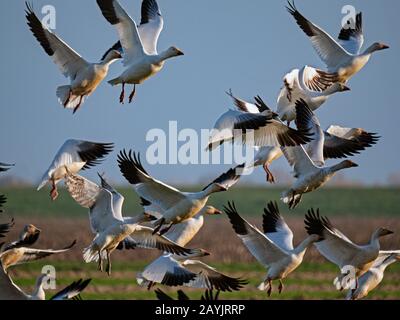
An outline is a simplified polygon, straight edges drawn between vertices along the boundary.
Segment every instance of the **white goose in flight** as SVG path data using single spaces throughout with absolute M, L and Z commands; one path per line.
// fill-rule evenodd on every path
M 289 205 L 289 208 L 295 208 L 300 202 L 303 194 L 311 192 L 321 187 L 327 182 L 339 171 L 347 168 L 358 167 L 358 165 L 349 160 L 345 160 L 338 164 L 331 166 L 325 166 L 324 149 L 324 134 L 316 117 L 308 107 L 304 100 L 296 101 L 296 110 L 302 110 L 309 113 L 303 120 L 303 113 L 298 112 L 297 123 L 303 125 L 307 126 L 303 129 L 314 133 L 314 139 L 305 147 L 302 146 L 281 148 L 289 164 L 294 167 L 294 176 L 296 180 L 288 190 L 282 193 L 281 200 Z
M 307 249 L 314 243 L 320 239 L 319 235 L 310 235 L 295 248 L 293 245 L 293 234 L 280 213 L 276 202 L 270 202 L 264 210 L 263 221 L 263 233 L 254 226 L 249 223 L 239 215 L 234 203 L 228 203 L 228 206 L 224 209 L 229 218 L 234 230 L 243 243 L 258 262 L 268 269 L 267 276 L 258 288 L 261 290 L 267 290 L 268 296 L 270 296 L 272 291 L 272 280 L 279 280 L 279 294 L 283 289 L 283 284 L 282 280 L 299 267 L 302 262 Z
M 88 263 L 94 261 L 98 261 L 100 270 L 103 271 L 103 260 L 107 259 L 107 266 L 106 271 L 110 276 L 111 270 L 111 253 L 127 238 L 138 247 L 153 249 L 157 249 L 180 255 L 187 255 L 202 252 L 202 249 L 187 249 L 182 247 L 162 236 L 155 234 L 151 228 L 139 225 L 139 222 L 146 222 L 146 216 L 142 215 L 131 218 L 122 216 L 122 207 L 124 199 L 114 188 L 110 192 L 110 187 L 102 177 L 102 187 L 78 175 L 67 174 L 66 181 L 67 188 L 70 194 L 75 201 L 82 206 L 90 209 L 89 213 L 91 228 L 96 235 L 90 246 L 84 249 L 84 260 Z
M 33 34 L 48 55 L 52 58 L 53 62 L 57 65 L 64 76 L 70 78 L 70 85 L 61 86 L 57 88 L 57 96 L 61 104 L 66 108 L 73 109 L 74 114 L 80 107 L 86 97 L 92 94 L 107 75 L 110 65 L 118 59 L 122 57 L 120 52 L 113 48 L 107 51 L 99 63 L 89 63 L 70 47 L 65 42 L 43 25 L 34 12 L 30 4 L 26 3 L 26 17 L 28 25 Z
M 379 257 L 380 247 L 379 238 L 394 233 L 386 228 L 378 228 L 371 236 L 370 242 L 365 245 L 358 245 L 354 243 L 341 232 L 332 225 L 328 218 L 321 216 L 318 208 L 315 212 L 312 208 L 308 212 L 305 218 L 305 227 L 309 235 L 316 235 L 320 236 L 322 240 L 315 243 L 317 249 L 326 259 L 335 264 L 340 268 L 341 272 L 345 272 L 344 268 L 353 267 L 355 279 L 349 279 L 352 280 L 344 284 L 347 274 L 343 273 L 335 279 L 335 284 L 338 284 L 338 288 L 345 289 L 349 285 L 353 285 L 355 280 L 355 289 L 359 286 L 358 278 L 367 272 L 373 265 L 375 260 Z
M 288 11 L 294 18 L 299 26 L 310 39 L 314 48 L 321 59 L 327 65 L 329 73 L 336 73 L 339 82 L 345 83 L 365 66 L 374 52 L 390 48 L 386 44 L 380 43 L 374 43 L 363 52 L 361 51 L 364 41 L 362 22 L 362 12 L 358 13 L 354 19 L 350 19 L 340 32 L 338 41 L 322 29 L 305 18 L 297 9 L 293 3 L 288 2 Z
M 358 279 L 358 288 L 354 290 L 349 290 L 346 299 L 349 300 L 358 300 L 364 298 L 382 282 L 386 268 L 392 264 L 396 262 L 400 261 L 400 250 L 395 251 L 380 251 L 379 256 L 374 262 L 371 268 L 364 274 Z
M 11 267 L 22 264 L 39 260 L 52 255 L 64 253 L 70 250 L 77 243 L 74 241 L 69 245 L 62 249 L 41 249 L 29 248 L 21 246 L 15 247 L 9 249 L 5 249 L 4 251 L 0 253 L 0 260 L 5 271 Z
M 198 260 L 194 260 L 194 258 L 202 257 L 208 255 L 205 253 L 192 255 L 188 258 L 180 257 L 169 254 L 162 256 L 154 261 L 141 272 L 137 276 L 137 280 L 140 286 L 147 284 L 149 290 L 157 283 L 169 286 L 184 286 L 194 288 L 203 288 L 220 291 L 239 291 L 248 281 L 239 278 L 235 278 L 225 275 L 214 268 Z
M 137 280 L 141 286 L 145 286 L 149 289 L 157 283 L 172 286 L 178 285 L 195 288 L 203 288 L 214 289 L 223 291 L 238 290 L 246 283 L 244 280 L 230 277 L 218 271 L 214 268 L 200 261 L 194 259 L 208 255 L 206 251 L 189 257 L 182 257 L 174 255 L 166 254 L 158 258 L 145 268 L 143 272 L 138 273 Z M 169 231 L 165 233 L 165 237 L 174 242 L 182 246 L 186 246 L 194 237 L 202 227 L 204 222 L 204 214 L 211 214 L 205 206 L 197 215 L 178 224 L 173 225 Z M 145 208 L 145 212 L 155 212 L 158 208 L 148 202 Z M 212 213 L 220 215 L 220 211 Z
M 138 27 L 135 21 L 130 17 L 122 7 L 117 0 L 96 0 L 99 6 L 103 15 L 109 23 L 115 26 L 119 36 L 120 44 L 122 47 L 123 63 L 126 68 L 124 72 L 118 77 L 108 82 L 114 86 L 120 84 L 122 85 L 122 91 L 120 97 L 120 102 L 124 103 L 125 88 L 125 84 L 133 84 L 134 88 L 129 98 L 131 104 L 136 92 L 136 85 L 142 83 L 159 72 L 163 67 L 166 60 L 175 57 L 183 55 L 182 51 L 175 47 L 171 47 L 159 54 L 157 52 L 157 45 L 159 36 L 163 28 L 164 21 L 156 0 L 143 0 L 142 7 L 142 20 Z
M 162 182 L 155 179 L 147 173 L 140 161 L 140 155 L 137 155 L 131 151 L 127 153 L 124 149 L 118 156 L 118 164 L 122 174 L 133 187 L 136 193 L 142 198 L 150 202 L 153 206 L 159 207 L 158 211 L 162 215 L 154 223 L 156 233 L 165 224 L 169 225 L 161 231 L 161 234 L 167 232 L 172 225 L 180 223 L 197 215 L 206 205 L 211 194 L 219 192 L 226 191 L 235 184 L 239 180 L 244 166 L 242 165 L 231 169 L 213 181 L 201 191 L 193 193 L 182 192 Z M 212 207 L 207 207 L 208 213 L 212 214 L 219 211 Z
M 104 158 L 107 155 L 113 150 L 113 143 L 99 143 L 81 140 L 69 139 L 60 148 L 48 169 L 44 174 L 40 183 L 37 189 L 38 191 L 44 187 L 49 182 L 52 186 L 50 193 L 52 200 L 54 200 L 58 197 L 57 186 L 58 183 L 65 178 L 67 171 L 73 174 L 75 174 L 82 170 L 88 169 L 100 163 Z
M 297 69 L 292 70 L 290 73 L 286 74 L 283 80 L 284 84 L 280 92 L 277 102 L 277 112 L 282 121 L 287 121 L 288 124 L 296 119 L 295 101 L 303 99 L 313 111 L 319 108 L 333 93 L 348 91 L 351 89 L 343 84 L 338 82 L 337 75 L 327 73 L 321 70 L 308 66 L 304 66 L 301 70 Z
M 16 285 L 5 271 L 0 262 L 0 300 L 45 300 L 46 298 L 44 287 L 44 285 L 48 280 L 48 275 L 44 274 L 38 277 L 36 282 L 34 291 L 30 295 L 24 292 Z M 91 279 L 84 280 L 80 279 L 65 288 L 54 295 L 50 300 L 63 300 L 78 299 L 79 295 L 87 286 L 90 283 Z
M 255 105 L 234 97 L 230 91 L 229 94 L 234 101 L 237 110 L 229 110 L 220 116 L 210 134 L 207 150 L 211 151 L 226 142 L 232 141 L 236 143 L 240 143 L 250 145 L 256 147 L 273 146 L 277 147 L 288 146 L 295 146 L 307 143 L 311 140 L 308 132 L 293 129 L 285 125 L 273 111 L 264 103 L 260 97 L 256 98 L 257 102 Z
M 344 158 L 355 155 L 377 143 L 380 137 L 376 133 L 368 132 L 361 128 L 346 128 L 336 125 L 331 125 L 324 133 L 324 142 L 323 155 L 325 160 L 332 159 Z M 247 163 L 245 167 L 258 166 L 263 166 L 266 173 L 267 182 L 274 183 L 275 179 L 269 167 L 272 162 L 284 155 L 280 147 L 256 147 L 256 152 L 252 163 Z M 258 112 L 263 112 L 267 107 L 263 101 L 259 96 L 255 97 L 255 102 L 251 103 L 236 97 L 230 91 L 229 94 L 232 98 L 236 107 L 245 112 L 257 113 Z M 304 145 L 307 150 L 311 145 Z

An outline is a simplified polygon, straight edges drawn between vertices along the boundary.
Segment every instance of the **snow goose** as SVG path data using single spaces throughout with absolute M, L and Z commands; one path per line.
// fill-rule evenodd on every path
M 347 86 L 337 82 L 337 76 L 309 66 L 304 66 L 301 70 L 297 69 L 293 70 L 284 77 L 284 85 L 281 90 L 277 102 L 277 112 L 282 121 L 287 121 L 289 123 L 296 119 L 296 115 L 295 102 L 301 99 L 305 100 L 309 106 L 311 110 L 315 111 L 317 109 L 334 93 L 347 91 L 351 90 Z
M 72 109 L 75 114 L 84 101 L 85 97 L 91 95 L 107 75 L 110 65 L 118 59 L 122 57 L 120 52 L 112 49 L 106 52 L 100 62 L 96 63 L 89 63 L 70 47 L 60 38 L 44 26 L 35 14 L 31 6 L 26 2 L 27 9 L 26 12 L 26 17 L 28 25 L 33 34 L 45 51 L 52 59 L 54 63 L 58 66 L 63 75 L 70 78 L 70 85 L 61 86 L 57 88 L 57 96 L 61 104 L 66 108 Z
M 92 230 L 96 235 L 90 246 L 84 249 L 83 256 L 86 263 L 94 261 L 98 261 L 100 271 L 103 271 L 103 260 L 107 258 L 107 266 L 106 271 L 110 276 L 111 270 L 111 253 L 118 247 L 119 243 L 123 241 L 129 236 L 131 240 L 135 242 L 137 247 L 148 248 L 153 248 L 181 255 L 202 252 L 202 249 L 187 249 L 182 247 L 162 236 L 154 234 L 153 229 L 138 224 L 147 220 L 144 215 L 131 218 L 125 218 L 122 216 L 121 205 L 116 204 L 113 200 L 113 193 L 106 188 L 98 185 L 80 176 L 67 174 L 66 183 L 69 192 L 72 197 L 77 203 L 86 208 L 90 209 L 89 213 L 91 226 Z
M 357 154 L 376 143 L 380 137 L 375 133 L 368 132 L 361 128 L 344 128 L 337 125 L 331 125 L 324 133 L 323 156 L 325 160 L 343 158 Z M 281 148 L 277 147 L 256 147 L 256 153 L 252 162 L 246 164 L 246 167 L 256 166 L 263 166 L 266 173 L 267 181 L 271 183 L 275 183 L 275 179 L 269 167 L 272 162 L 280 158 L 283 154 Z M 254 113 L 261 112 L 267 108 L 264 102 L 259 96 L 255 97 L 255 103 L 248 102 L 234 96 L 231 91 L 229 93 L 238 109 L 248 112 Z M 313 116 L 310 114 L 307 121 L 306 118 L 304 123 L 308 123 Z M 307 144 L 305 147 L 308 152 L 312 145 L 312 144 Z M 309 129 L 312 130 L 312 125 Z
M 354 290 L 349 290 L 346 299 L 349 300 L 358 300 L 364 298 L 382 282 L 386 268 L 390 265 L 400 260 L 400 251 L 380 251 L 379 257 L 368 271 L 359 278 L 358 283 L 358 288 Z
M 122 83 L 122 91 L 120 97 L 120 102 L 124 103 L 125 84 L 133 84 L 134 88 L 129 98 L 131 104 L 136 92 L 136 85 L 142 83 L 159 72 L 163 67 L 166 60 L 175 57 L 183 55 L 182 51 L 175 47 L 171 47 L 159 54 L 157 52 L 157 44 L 159 36 L 163 28 L 163 19 L 156 0 L 143 0 L 142 5 L 142 19 L 139 28 L 136 23 L 126 12 L 121 6 L 117 0 L 96 0 L 99 6 L 103 15 L 109 23 L 115 26 L 117 30 L 122 48 L 123 54 L 123 62 L 126 69 L 120 76 L 108 82 L 114 86 Z
M 324 133 L 324 148 L 323 153 L 325 159 L 333 159 L 342 158 L 355 155 L 377 143 L 380 137 L 376 133 L 368 132 L 361 128 L 346 128 L 336 125 L 331 125 Z
M 62 249 L 38 249 L 23 247 L 15 247 L 10 249 L 6 249 L 0 253 L 0 259 L 3 266 L 4 270 L 6 270 L 10 267 L 42 259 L 51 255 L 57 254 L 64 253 L 70 250 L 76 243 L 74 240 L 70 245 Z
M 29 224 L 25 226 L 20 234 L 19 239 L 10 243 L 5 246 L 4 251 L 25 246 L 30 246 L 34 244 L 39 238 L 41 231 L 42 230 L 38 229 L 35 225 Z
M 205 252 L 195 255 L 191 255 L 190 259 L 183 257 L 168 255 L 163 255 L 154 261 L 144 269 L 145 270 L 137 275 L 137 281 L 140 286 L 147 285 L 148 289 L 159 283 L 168 286 L 185 286 L 193 288 L 206 288 L 211 290 L 224 291 L 239 291 L 248 281 L 238 278 L 232 278 L 218 271 L 214 268 L 198 260 L 191 259 L 206 256 Z
M 44 187 L 49 182 L 52 186 L 50 193 L 52 200 L 55 200 L 58 196 L 57 187 L 57 183 L 64 179 L 67 171 L 73 174 L 77 173 L 81 170 L 88 169 L 100 163 L 104 158 L 107 155 L 113 150 L 113 143 L 99 143 L 87 141 L 70 139 L 65 142 L 59 150 L 48 169 L 44 174 L 41 181 L 37 189 L 38 191 Z
M 211 194 L 219 192 L 226 191 L 231 187 L 236 184 L 240 177 L 243 165 L 231 169 L 213 181 L 201 191 L 193 193 L 183 192 L 151 177 L 146 171 L 142 165 L 140 160 L 140 156 L 130 150 L 128 154 L 124 149 L 118 156 L 118 164 L 122 174 L 133 187 L 135 191 L 139 196 L 162 210 L 162 216 L 154 222 L 155 232 L 158 232 L 163 225 L 168 223 L 168 226 L 161 231 L 161 235 L 171 228 L 173 224 L 177 224 L 193 217 L 201 211 L 206 205 Z M 218 213 L 219 211 L 212 207 L 208 207 L 209 214 Z
M 319 240 L 319 235 L 310 235 L 294 249 L 293 244 L 293 234 L 280 213 L 276 202 L 269 202 L 264 210 L 263 221 L 263 233 L 240 216 L 233 201 L 224 209 L 229 218 L 234 230 L 243 243 L 258 262 L 268 269 L 267 275 L 263 282 L 257 287 L 261 290 L 267 290 L 268 296 L 270 296 L 272 291 L 272 280 L 279 280 L 279 294 L 283 289 L 283 284 L 282 280 L 295 270 L 302 262 L 307 249 L 315 242 Z
M 345 83 L 365 66 L 374 52 L 390 48 L 382 43 L 374 43 L 362 53 L 361 50 L 364 40 L 362 25 L 362 13 L 357 13 L 356 20 L 352 19 L 348 21 L 346 26 L 340 32 L 338 42 L 322 29 L 305 18 L 297 9 L 293 3 L 288 2 L 288 11 L 294 18 L 299 26 L 310 39 L 314 48 L 321 59 L 327 65 L 329 73 L 336 73 L 339 82 Z
M 219 117 L 214 126 L 210 134 L 207 150 L 211 151 L 226 142 L 230 141 L 237 142 L 258 147 L 269 146 L 274 146 L 278 147 L 285 146 L 295 146 L 304 144 L 310 141 L 308 132 L 293 129 L 285 125 L 273 111 L 264 103 L 260 97 L 257 97 L 258 105 L 253 105 L 235 97 L 230 93 L 238 110 L 229 110 Z
M 289 189 L 282 194 L 281 199 L 283 202 L 289 204 L 289 208 L 295 208 L 300 202 L 303 194 L 311 192 L 321 187 L 327 182 L 339 171 L 347 168 L 358 167 L 358 165 L 349 160 L 345 160 L 338 164 L 331 166 L 325 166 L 325 160 L 323 155 L 324 147 L 324 134 L 321 128 L 318 120 L 308 107 L 304 100 L 296 101 L 296 109 L 306 110 L 309 114 L 306 121 L 298 118 L 303 115 L 299 113 L 297 121 L 307 126 L 308 130 L 312 130 L 314 134 L 314 140 L 309 143 L 306 148 L 302 146 L 281 148 L 289 164 L 294 167 L 294 176 L 296 180 Z
M 282 156 L 282 152 L 280 147 L 266 146 L 262 147 L 254 147 L 256 152 L 253 161 L 250 163 L 246 163 L 246 167 L 253 167 L 262 166 L 266 173 L 266 180 L 271 183 L 275 183 L 275 178 L 270 170 L 269 165 L 275 160 Z M 255 97 L 255 103 L 248 102 L 233 95 L 231 89 L 227 94 L 231 97 L 235 105 L 239 111 L 256 114 L 267 112 L 271 110 L 265 103 L 260 96 Z
M 182 285 L 183 286 L 198 288 L 221 288 L 219 290 L 239 290 L 244 281 L 240 279 L 230 277 L 218 272 L 214 268 L 199 261 L 192 259 L 208 255 L 207 251 L 197 255 L 191 255 L 190 259 L 182 257 L 166 254 L 158 258 L 145 268 L 145 270 L 137 275 L 137 281 L 142 286 L 146 285 L 149 289 L 156 283 L 172 286 Z M 165 233 L 165 237 L 174 242 L 182 246 L 186 246 L 200 230 L 203 225 L 204 219 L 203 214 L 220 214 L 222 212 L 218 211 L 210 213 L 210 209 L 204 207 L 197 215 L 178 224 L 173 225 L 169 231 Z M 147 213 L 147 208 L 151 208 L 150 202 L 145 209 Z
M 43 274 L 37 278 L 37 279 L 33 293 L 29 295 L 22 291 L 12 280 L 8 274 L 4 271 L 3 267 L 0 262 L 0 300 L 45 300 L 45 296 L 44 285 L 48 280 L 48 275 Z M 82 279 L 78 281 L 73 283 L 59 292 L 54 295 L 50 300 L 66 300 L 73 299 L 78 296 L 84 290 L 91 280 L 89 279 L 82 282 Z
M 158 258 L 145 268 L 145 270 L 137 275 L 137 280 L 140 285 L 150 288 L 157 283 L 172 286 L 180 285 L 190 287 L 200 288 L 205 287 L 211 289 L 214 287 L 219 288 L 226 288 L 227 291 L 240 289 L 239 285 L 244 284 L 243 280 L 230 277 L 220 273 L 213 268 L 197 260 L 192 259 L 208 255 L 205 251 L 199 255 L 192 255 L 190 259 L 166 254 Z M 200 230 L 204 221 L 203 214 L 211 214 L 205 206 L 197 215 L 178 224 L 172 226 L 170 230 L 165 233 L 165 237 L 174 242 L 182 246 L 186 246 Z M 151 208 L 150 202 L 145 209 L 147 213 L 147 208 Z M 220 211 L 213 213 L 214 214 L 220 214 Z M 199 274 L 210 274 L 205 276 Z M 173 269 L 173 273 L 169 271 Z
M 354 268 L 355 275 L 356 279 L 351 279 L 348 284 L 353 284 L 355 280 L 357 289 L 358 283 L 357 279 L 368 271 L 378 257 L 380 248 L 379 238 L 394 233 L 386 228 L 378 228 L 372 235 L 369 243 L 365 245 L 358 245 L 354 243 L 341 232 L 333 226 L 329 219 L 320 215 L 319 210 L 310 209 L 305 218 L 305 227 L 309 235 L 319 235 L 322 240 L 314 244 L 317 249 L 326 259 L 335 264 L 342 270 L 346 267 L 350 267 Z M 342 274 L 334 280 L 342 290 L 348 286 L 343 283 L 347 274 Z

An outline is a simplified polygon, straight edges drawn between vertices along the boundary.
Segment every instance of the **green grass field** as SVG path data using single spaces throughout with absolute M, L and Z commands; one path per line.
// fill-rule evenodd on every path
M 52 263 L 57 269 L 57 288 L 61 289 L 81 276 L 94 278 L 91 284 L 82 296 L 85 299 L 141 299 L 155 299 L 154 292 L 137 286 L 135 276 L 136 271 L 144 268 L 146 264 L 142 262 L 114 263 L 112 276 L 108 277 L 99 273 L 94 265 L 82 266 L 82 262 L 58 262 Z M 280 296 L 275 290 L 270 299 L 342 299 L 346 293 L 333 290 L 332 281 L 337 272 L 335 266 L 329 263 L 310 263 L 306 262 L 284 282 L 286 288 Z M 218 269 L 233 276 L 244 277 L 250 282 L 242 291 L 227 293 L 221 293 L 221 299 L 268 299 L 267 295 L 256 288 L 266 274 L 260 265 L 255 264 L 212 264 Z M 369 299 L 400 299 L 400 263 L 390 267 L 384 280 L 379 288 L 370 294 Z M 32 273 L 40 273 L 43 263 L 37 262 L 30 265 L 19 266 L 16 275 L 16 283 L 28 291 L 33 289 L 35 279 L 31 277 Z M 203 292 L 199 290 L 183 289 L 192 299 L 198 299 Z M 159 287 L 172 296 L 176 296 L 176 288 Z M 277 290 L 277 282 L 273 289 Z M 49 291 L 49 298 L 53 291 Z
M 0 192 L 7 195 L 8 200 L 2 222 L 10 216 L 14 216 L 18 224 L 10 235 L 11 240 L 17 236 L 22 225 L 31 222 L 43 229 L 41 237 L 35 247 L 61 247 L 74 239 L 78 239 L 78 245 L 71 253 L 16 267 L 11 272 L 14 281 L 29 293 L 32 289 L 36 278 L 40 273 L 42 266 L 47 264 L 56 266 L 58 289 L 80 278 L 93 278 L 92 282 L 83 295 L 83 299 L 155 299 L 155 292 L 139 287 L 134 276 L 159 254 L 153 251 L 137 250 L 127 253 L 115 253 L 113 260 L 113 272 L 111 277 L 97 271 L 97 264 L 85 264 L 81 257 L 81 251 L 92 239 L 88 226 L 87 211 L 73 202 L 65 190 L 61 190 L 59 199 L 55 202 L 51 202 L 48 196 L 48 190 L 37 192 L 31 188 L 2 188 Z M 367 241 L 373 229 L 383 224 L 391 228 L 397 233 L 384 241 L 385 248 L 399 249 L 400 245 L 400 189 L 388 188 L 331 189 L 326 188 L 305 196 L 299 208 L 291 214 L 284 205 L 280 204 L 281 211 L 294 231 L 296 244 L 305 236 L 303 221 L 304 214 L 309 207 L 317 207 L 357 243 L 363 243 Z M 209 250 L 213 254 L 204 261 L 231 276 L 246 278 L 250 282 L 241 292 L 221 293 L 221 299 L 268 299 L 267 294 L 256 289 L 265 275 L 265 271 L 249 254 L 237 238 L 225 216 L 219 217 L 207 217 L 205 226 L 191 245 Z M 338 272 L 336 267 L 319 256 L 313 248 L 306 256 L 304 264 L 284 281 L 286 290 L 279 296 L 277 292 L 278 283 L 274 284 L 272 299 L 342 299 L 346 293 L 336 291 L 332 283 Z M 219 208 L 231 200 L 235 201 L 240 212 L 259 225 L 264 205 L 267 201 L 278 200 L 282 190 L 268 187 L 234 188 L 229 192 L 217 194 L 210 199 L 210 203 Z M 400 299 L 400 264 L 394 264 L 387 269 L 384 280 L 379 287 L 367 297 L 371 299 Z M 125 213 L 142 213 L 136 194 L 130 188 L 123 188 L 119 190 L 126 198 Z M 191 297 L 197 299 L 203 294 L 202 290 L 183 289 Z M 177 288 L 159 287 L 175 297 Z M 196 190 L 197 187 L 183 189 Z M 222 249 L 220 243 L 224 244 Z
M 339 188 L 326 188 L 305 195 L 299 206 L 293 213 L 304 213 L 309 207 L 318 207 L 327 215 L 345 215 L 349 216 L 360 215 L 364 217 L 383 216 L 400 216 L 400 188 Z M 79 216 L 86 211 L 78 206 L 69 196 L 65 190 L 60 189 L 60 195 L 56 202 L 49 201 L 48 193 L 44 190 L 37 192 L 32 188 L 7 188 L 0 191 L 8 196 L 7 211 L 10 215 L 21 216 L 44 216 L 56 214 L 70 217 Z M 234 200 L 239 204 L 244 214 L 251 215 L 258 215 L 261 211 L 266 202 L 273 200 L 279 201 L 280 195 L 283 189 L 267 187 L 234 188 L 227 192 L 216 194 L 211 197 L 210 203 L 220 208 L 229 201 Z M 131 188 L 117 188 L 125 197 L 124 212 L 141 212 L 138 198 Z M 192 186 L 191 188 L 182 188 L 182 190 L 200 190 Z M 288 212 L 282 203 L 281 207 L 283 212 Z

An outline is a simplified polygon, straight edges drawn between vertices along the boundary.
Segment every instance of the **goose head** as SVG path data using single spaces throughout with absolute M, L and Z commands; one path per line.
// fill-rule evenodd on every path
M 366 52 L 367 54 L 371 54 L 377 51 L 379 51 L 384 50 L 389 48 L 389 46 L 383 43 L 377 42 L 373 44 L 366 50 Z
M 39 237 L 41 230 L 35 226 L 31 224 L 29 224 L 25 226 L 20 236 L 20 239 L 24 241 L 27 244 L 32 244 L 36 242 Z
M 44 284 L 48 281 L 52 279 L 46 274 L 42 274 L 37 278 L 35 286 L 35 290 L 32 295 L 36 299 L 41 300 L 45 300 L 45 295 Z
M 381 227 L 377 229 L 374 234 L 377 237 L 375 238 L 379 238 L 387 235 L 393 234 L 394 232 L 388 229 Z
M 175 57 L 184 55 L 184 54 L 181 50 L 176 47 L 172 46 L 164 52 L 165 53 L 161 55 L 165 57 L 165 59 L 166 59 Z
M 221 215 L 222 213 L 223 212 L 219 210 L 212 206 L 206 206 L 204 209 L 204 213 L 210 215 Z
M 344 169 L 349 168 L 358 167 L 359 165 L 350 160 L 346 160 L 342 161 L 339 165 Z
M 122 55 L 120 51 L 116 50 L 111 50 L 104 56 L 103 60 L 102 58 L 103 63 L 110 63 L 122 58 Z

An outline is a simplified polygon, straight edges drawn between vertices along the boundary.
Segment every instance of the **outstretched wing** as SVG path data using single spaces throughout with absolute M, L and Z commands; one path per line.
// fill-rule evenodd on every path
M 28 25 L 33 34 L 45 51 L 53 60 L 65 77 L 69 77 L 71 81 L 75 79 L 80 70 L 84 69 L 90 64 L 85 60 L 75 51 L 62 40 L 44 26 L 35 14 L 30 4 L 26 3 L 26 17 Z

